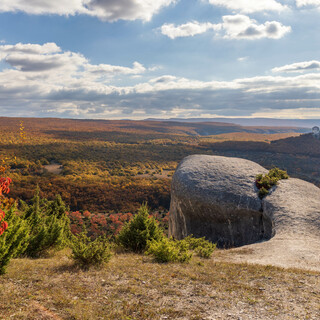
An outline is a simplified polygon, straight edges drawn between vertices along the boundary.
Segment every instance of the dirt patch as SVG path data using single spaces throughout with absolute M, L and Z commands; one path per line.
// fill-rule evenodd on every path
M 62 165 L 58 163 L 52 163 L 48 165 L 44 165 L 44 169 L 51 173 L 59 175 L 59 173 L 60 175 L 63 169 Z

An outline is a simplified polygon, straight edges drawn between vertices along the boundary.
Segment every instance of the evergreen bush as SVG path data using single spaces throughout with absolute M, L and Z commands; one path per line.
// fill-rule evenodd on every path
M 15 205 L 6 212 L 5 216 L 8 227 L 5 231 L 0 237 L 0 274 L 4 274 L 9 263 L 11 259 L 17 257 L 24 252 L 28 244 L 29 234 L 29 228 L 26 222 L 17 215 Z
M 130 222 L 126 223 L 119 233 L 115 241 L 126 249 L 130 251 L 137 252 L 142 252 L 146 249 L 148 241 L 154 240 L 158 241 L 163 238 L 163 232 L 154 218 L 149 216 L 147 205 L 143 204 L 140 208 L 138 212 L 133 218 Z
M 80 234 L 75 236 L 72 236 L 72 240 L 71 245 L 72 253 L 71 257 L 75 262 L 75 264 L 80 266 L 81 268 L 88 269 L 92 266 L 100 267 L 101 266 L 109 261 L 112 255 L 110 249 L 110 245 L 107 239 L 103 237 L 98 237 L 93 241 L 87 236 L 85 231 Z
M 180 241 L 185 241 L 187 244 L 190 250 L 194 250 L 197 254 L 199 256 L 203 258 L 207 258 L 207 259 L 211 257 L 213 253 L 216 248 L 216 244 L 213 243 L 207 240 L 205 240 L 205 237 L 199 238 L 195 238 L 191 235 Z
M 38 257 L 42 255 L 50 249 L 58 250 L 63 248 L 68 245 L 71 234 L 70 229 L 70 221 L 66 214 L 66 208 L 60 196 L 57 196 L 53 201 L 49 201 L 46 199 L 41 199 L 39 195 L 40 191 L 38 187 L 31 204 L 28 205 L 22 201 L 22 206 L 24 210 L 24 218 L 27 222 L 30 228 L 30 236 L 29 243 L 26 249 L 25 254 L 30 257 Z
M 159 240 L 154 240 L 148 241 L 148 245 L 147 249 L 145 253 L 149 255 L 153 255 L 155 261 L 160 263 L 175 262 L 189 262 L 192 257 L 192 252 L 190 252 L 187 243 L 183 241 L 176 241 L 164 237 Z
M 216 244 L 211 243 L 204 238 L 196 238 L 189 236 L 184 239 L 179 241 L 171 238 L 169 239 L 164 237 L 160 240 L 156 240 L 148 241 L 148 246 L 145 254 L 153 255 L 155 261 L 163 263 L 168 262 L 189 262 L 191 259 L 194 251 L 199 257 L 205 258 L 210 258 L 212 254 L 216 248 Z

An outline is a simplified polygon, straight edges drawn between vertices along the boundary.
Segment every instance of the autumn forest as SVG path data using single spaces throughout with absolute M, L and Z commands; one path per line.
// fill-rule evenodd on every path
M 38 184 L 42 196 L 52 199 L 59 193 L 72 212 L 120 213 L 135 212 L 143 202 L 147 202 L 151 210 L 165 214 L 168 210 L 170 202 L 170 180 L 178 163 L 186 156 L 192 154 L 210 154 L 241 157 L 255 161 L 268 168 L 277 166 L 288 171 L 289 175 L 300 177 L 319 185 L 320 170 L 318 164 L 320 154 L 317 147 L 320 143 L 307 133 L 309 129 L 274 127 L 244 127 L 232 124 L 211 122 L 203 123 L 195 123 L 164 121 L 114 121 L 22 118 L 0 118 L 0 128 L 1 132 L 0 149 L 1 158 L 8 168 L 7 174 L 12 180 L 10 197 L 30 201 Z

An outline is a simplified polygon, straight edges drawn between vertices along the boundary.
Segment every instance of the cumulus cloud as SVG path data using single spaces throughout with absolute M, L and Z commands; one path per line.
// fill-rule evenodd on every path
M 210 23 L 202 23 L 195 21 L 194 21 L 184 24 L 176 26 L 173 24 L 164 24 L 161 28 L 161 33 L 167 36 L 172 39 L 174 39 L 180 37 L 188 37 L 207 32 L 209 30 L 215 30 L 220 27 L 217 25 Z
M 66 53 L 46 55 L 28 54 L 18 53 L 8 54 L 3 60 L 8 63 L 12 67 L 21 71 L 29 72 L 48 71 L 54 69 L 56 70 L 61 68 L 65 70 L 68 69 L 69 71 L 73 70 L 76 71 L 78 67 L 86 63 L 87 61 L 82 55 L 70 52 L 66 52 Z
M 112 21 L 121 20 L 119 19 L 128 20 L 133 20 L 140 19 L 146 21 L 151 20 L 152 16 L 157 13 L 164 7 L 168 6 L 177 0 L 156 0 L 158 1 L 150 0 L 91 0 L 85 5 L 90 15 L 96 16 L 104 20 Z
M 117 66 L 105 64 L 93 65 L 88 65 L 86 68 L 88 71 L 94 74 L 126 74 L 124 75 L 134 74 L 132 75 L 140 74 L 146 71 L 146 69 L 143 65 L 138 62 L 134 62 L 133 64 L 133 68 L 125 67 L 121 66 Z
M 67 52 L 58 47 L 51 46 L 52 50 L 46 49 L 48 45 L 36 46 L 19 44 L 11 46 L 10 50 L 4 45 L 0 46 L 0 50 L 2 62 L 6 62 L 9 67 L 0 71 L 0 114 L 10 116 L 50 116 L 88 118 L 125 118 L 170 117 L 174 116 L 193 117 L 204 115 L 235 116 L 249 116 L 255 114 L 262 114 L 271 110 L 278 112 L 285 109 L 290 110 L 313 108 L 319 108 L 320 94 L 320 73 L 310 73 L 285 76 L 267 76 L 235 79 L 230 81 L 200 81 L 172 75 L 162 75 L 151 79 L 147 78 L 136 79 L 132 85 L 119 85 L 118 77 L 124 77 L 124 83 L 127 83 L 126 78 L 139 73 L 143 74 L 151 71 L 136 61 L 132 67 L 114 66 L 106 64 L 100 65 L 91 64 L 88 59 L 79 53 Z M 37 48 L 32 51 L 23 52 L 28 47 Z M 109 77 L 107 83 L 102 75 Z
M 243 13 L 249 13 L 269 11 L 278 11 L 278 12 L 282 11 L 287 7 L 274 0 L 209 0 L 209 3 L 215 6 L 219 6 L 227 8 L 227 9 L 239 11 Z M 299 0 L 302 1 L 309 1 L 307 0 Z
M 54 1 L 50 0 L 30 0 L 26 1 L 18 0 L 1 0 L 0 5 L 0 12 L 14 12 L 21 11 L 30 14 L 37 14 L 35 15 L 48 14 L 67 15 L 84 14 L 94 16 L 106 21 L 129 20 L 135 20 L 140 19 L 144 21 L 150 21 L 153 15 L 159 12 L 162 8 L 174 3 L 177 0 L 159 0 L 155 1 L 151 0 L 58 0 Z
M 128 67 L 105 64 L 93 65 L 81 54 L 68 51 L 64 52 L 54 43 L 46 43 L 42 45 L 36 44 L 25 44 L 19 43 L 15 45 L 0 45 L 0 60 L 4 61 L 14 69 L 25 72 L 42 72 L 55 70 L 53 73 L 67 72 L 71 75 L 79 74 L 106 75 L 112 76 L 122 74 L 126 75 L 131 74 L 135 75 L 143 73 L 147 70 L 140 62 L 134 62 L 132 68 Z
M 282 25 L 280 22 L 274 21 L 268 21 L 263 24 L 258 24 L 256 20 L 252 19 L 244 15 L 239 14 L 235 15 L 227 15 L 222 17 L 222 23 L 215 24 L 209 23 L 202 23 L 195 21 L 176 26 L 173 24 L 166 24 L 161 27 L 161 33 L 172 39 L 179 37 L 186 37 L 207 32 L 209 30 L 213 30 L 224 38 L 227 39 L 246 39 L 251 40 L 264 38 L 279 39 L 292 30 L 291 27 Z
M 276 67 L 272 69 L 272 72 L 276 73 L 285 72 L 285 73 L 290 72 L 298 72 L 315 71 L 320 70 L 320 61 L 312 60 L 313 61 L 309 61 L 294 63 L 279 67 Z
M 296 0 L 296 4 L 300 9 L 300 7 L 311 6 L 320 7 L 320 0 Z
M 291 31 L 291 27 L 282 25 L 279 21 L 268 21 L 263 24 L 258 24 L 256 20 L 250 18 L 247 16 L 238 14 L 236 15 L 231 15 L 223 16 L 223 22 L 221 25 L 221 29 L 224 33 L 223 37 L 231 39 L 259 39 L 264 38 L 279 39 Z
M 21 11 L 25 12 L 29 14 L 49 14 L 68 15 L 72 15 L 77 13 L 81 13 L 85 11 L 84 2 L 86 1 L 78 0 L 55 0 L 57 1 L 43 0 L 40 1 L 36 0 L 30 0 L 26 1 L 20 0 L 1 0 L 0 5 L 0 12 L 12 12 Z
M 18 43 L 14 45 L 1 45 L 1 49 L 0 53 L 4 54 L 15 53 L 20 53 L 39 54 L 47 54 L 59 52 L 62 50 L 54 43 L 45 43 L 44 45 L 34 44 L 26 44 Z

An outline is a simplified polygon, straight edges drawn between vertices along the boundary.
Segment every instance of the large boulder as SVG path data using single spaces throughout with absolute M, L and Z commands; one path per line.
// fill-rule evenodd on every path
M 228 261 L 247 262 L 276 265 L 283 267 L 297 267 L 320 271 L 320 189 L 314 185 L 303 180 L 291 178 L 279 181 L 277 186 L 273 188 L 267 196 L 261 200 L 257 195 L 257 190 L 255 186 L 255 176 L 260 173 L 267 173 L 266 169 L 255 163 L 244 159 L 214 156 L 196 155 L 185 158 L 179 165 L 173 177 L 172 184 L 172 194 L 169 219 L 169 234 L 178 240 L 190 234 L 200 237 L 205 237 L 223 247 L 247 245 L 245 247 L 235 248 L 225 255 Z
M 260 173 L 267 173 L 266 169 L 255 163 L 244 159 L 202 155 L 193 155 L 185 158 L 179 165 L 173 177 L 169 221 L 169 234 L 178 240 L 192 234 L 196 237 L 205 237 L 209 240 L 216 243 L 221 247 L 240 246 L 271 238 L 274 234 L 273 221 L 271 215 L 263 211 L 261 200 L 258 196 L 255 184 L 255 176 Z

